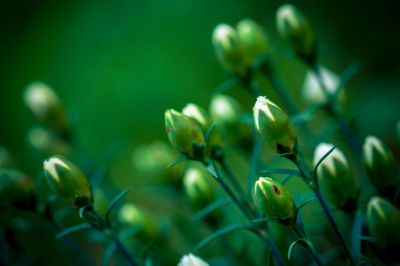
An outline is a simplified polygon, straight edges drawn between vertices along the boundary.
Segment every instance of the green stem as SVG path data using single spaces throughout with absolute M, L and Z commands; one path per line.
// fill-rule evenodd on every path
M 291 226 L 291 227 L 298 237 L 300 239 L 302 239 L 306 242 L 301 242 L 301 246 L 302 244 L 307 250 L 313 258 L 317 265 L 322 266 L 323 264 L 314 247 L 304 231 L 296 224 L 295 224 Z
M 209 164 L 213 169 L 212 169 L 215 174 L 211 173 L 212 175 L 225 191 L 250 223 L 253 224 L 254 217 L 251 212 L 250 214 L 247 209 L 243 206 L 229 187 L 220 174 L 217 168 L 214 163 L 210 159 Z M 281 266 L 285 265 L 284 261 L 274 241 L 268 240 L 267 236 L 271 236 L 269 232 L 268 227 L 265 225 L 263 233 L 258 230 L 255 231 L 258 236 L 262 239 L 268 248 L 271 248 L 273 257 L 278 265 Z M 207 165 L 203 165 L 207 168 Z
M 134 266 L 138 265 L 138 264 L 131 255 L 126 247 L 119 238 L 117 234 L 114 231 L 111 237 L 111 238 L 117 248 L 124 257 L 129 264 L 130 265 Z
M 245 199 L 245 195 L 246 195 L 242 187 L 237 179 L 231 170 L 226 161 L 225 158 L 223 158 L 219 161 L 223 171 L 229 180 L 233 187 L 240 196 L 240 198 Z

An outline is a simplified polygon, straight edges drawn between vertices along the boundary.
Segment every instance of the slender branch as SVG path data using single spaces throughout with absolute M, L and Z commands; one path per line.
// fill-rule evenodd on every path
M 304 242 L 300 242 L 307 250 L 313 258 L 317 265 L 322 266 L 323 264 L 320 258 L 311 242 L 304 231 L 296 224 L 295 224 L 291 226 L 291 227 L 298 237 L 299 239 L 303 239 L 306 241 Z
M 138 265 L 137 263 L 131 255 L 126 247 L 119 238 L 115 231 L 111 237 L 111 238 L 114 243 L 116 247 L 125 258 L 130 265 L 134 266 Z
M 228 165 L 225 158 L 223 158 L 220 160 L 220 164 L 223 171 L 229 180 L 233 187 L 243 200 L 245 197 L 245 192 L 235 176 Z

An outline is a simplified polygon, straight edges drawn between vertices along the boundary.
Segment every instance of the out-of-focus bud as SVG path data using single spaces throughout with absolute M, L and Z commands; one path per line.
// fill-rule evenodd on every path
M 252 63 L 256 57 L 266 52 L 269 45 L 269 41 L 267 36 L 263 28 L 257 23 L 250 19 L 243 19 L 238 23 L 237 27 L 237 31 L 240 42 L 242 43 L 249 57 L 250 63 Z
M 207 181 L 207 174 L 202 168 L 196 167 L 189 167 L 185 172 L 183 183 L 184 183 L 184 188 L 187 196 L 190 202 L 195 209 L 199 210 L 204 208 L 211 204 L 215 200 L 212 188 Z
M 68 123 L 64 107 L 56 93 L 48 86 L 41 82 L 33 82 L 26 87 L 24 94 L 24 99 L 25 103 L 39 121 L 45 125 L 50 127 L 58 131 L 62 132 L 66 132 L 68 128 Z
M 282 185 L 278 182 L 270 178 L 266 177 L 260 177 L 258 181 L 256 181 L 255 186 L 255 200 L 258 207 L 263 213 L 272 219 L 278 221 L 288 223 L 293 223 L 296 215 L 296 208 L 294 204 L 291 196 L 288 190 Z
M 160 235 L 159 229 L 155 222 L 155 219 L 149 213 L 142 209 L 129 203 L 125 203 L 121 208 L 118 215 L 119 219 L 123 226 L 125 226 L 128 228 L 137 227 L 139 231 L 137 236 L 144 240 L 154 240 Z
M 227 69 L 240 75 L 244 75 L 248 64 L 248 59 L 244 47 L 240 41 L 237 33 L 234 28 L 227 24 L 220 24 L 215 27 L 213 32 L 212 41 L 216 55 L 221 64 Z
M 394 157 L 392 153 L 389 149 L 382 141 L 377 138 L 373 136 L 368 136 L 365 140 L 363 147 L 363 161 L 364 167 L 369 177 L 370 182 L 377 188 L 382 192 L 390 192 L 386 190 L 392 190 L 392 194 L 396 190 L 397 180 L 397 166 Z
M 316 43 L 314 33 L 312 28 L 307 18 L 303 15 L 301 11 L 294 6 L 290 4 L 284 4 L 278 9 L 276 18 L 277 28 L 279 33 L 283 39 L 283 40 L 287 42 L 298 56 L 310 63 L 313 63 L 316 58 Z
M 296 134 L 293 126 L 285 112 L 284 112 L 274 103 L 265 97 L 258 97 L 253 110 L 255 127 L 259 133 L 269 145 L 279 153 L 284 152 L 288 152 L 293 151 L 293 147 L 295 142 Z
M 141 174 L 148 177 L 153 177 L 161 181 L 164 181 L 171 184 L 180 186 L 182 181 L 182 172 L 183 164 L 181 163 L 168 168 L 168 165 L 175 160 L 178 156 L 177 151 L 168 144 L 161 141 L 156 141 L 149 144 L 138 146 L 133 152 L 133 164 L 136 170 Z
M 60 155 L 55 155 L 44 161 L 44 171 L 47 179 L 50 185 L 60 196 L 62 198 L 69 203 L 77 207 L 82 207 L 91 203 L 91 196 L 90 187 L 86 177 L 82 172 L 77 166 Z
M 34 149 L 43 153 L 46 155 L 57 154 L 61 154 L 65 155 L 70 153 L 70 148 L 67 143 L 53 132 L 45 128 L 41 127 L 32 127 L 27 133 L 27 141 Z
M 356 183 L 351 171 L 348 161 L 342 151 L 337 148 L 326 157 L 319 166 L 317 172 L 318 180 L 322 191 L 330 201 L 332 201 L 337 207 L 346 209 L 347 208 L 351 209 L 357 193 Z M 314 157 L 314 165 L 316 165 L 321 158 L 331 149 L 335 146 L 331 144 L 325 143 L 320 143 L 315 150 Z
M 198 257 L 192 254 L 187 254 L 182 257 L 178 265 L 179 266 L 208 266 L 210 265 Z
M 0 169 L 0 202 L 3 204 L 11 204 L 17 207 L 24 208 L 33 208 L 35 203 L 34 192 L 34 185 L 31 179 L 26 175 L 16 170 Z
M 13 158 L 9 151 L 4 147 L 0 145 L 0 168 L 13 168 L 15 165 Z
M 304 100 L 311 104 L 324 104 L 328 100 L 326 95 L 324 91 L 321 87 L 315 72 L 310 70 L 306 75 L 303 85 L 302 92 L 302 96 Z M 319 71 L 328 94 L 333 96 L 337 91 L 340 84 L 340 79 L 336 74 L 324 67 L 320 67 Z M 338 94 L 338 102 L 342 108 L 346 103 L 346 97 L 344 87 Z
M 400 230 L 399 226 L 400 222 L 400 211 L 395 207 L 388 201 L 382 198 L 375 196 L 369 201 L 367 211 L 367 219 L 369 231 L 371 235 L 376 239 L 376 243 L 379 247 L 384 248 L 388 246 L 395 245 L 400 243 Z
M 193 103 L 189 103 L 182 110 L 183 114 L 187 116 L 198 123 L 202 130 L 205 135 L 213 124 L 213 122 L 209 117 L 205 109 Z M 216 155 L 217 152 L 220 152 L 223 147 L 223 143 L 221 135 L 218 127 L 215 127 L 211 133 L 208 140 L 208 144 L 210 155 Z

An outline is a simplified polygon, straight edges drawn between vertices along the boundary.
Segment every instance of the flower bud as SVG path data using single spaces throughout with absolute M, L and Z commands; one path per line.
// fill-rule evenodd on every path
M 53 132 L 45 128 L 41 127 L 32 127 L 27 133 L 27 138 L 28 142 L 34 149 L 43 153 L 47 155 L 56 154 L 67 154 L 71 151 L 68 145 L 64 140 L 60 138 Z
M 170 109 L 165 111 L 165 124 L 168 137 L 172 145 L 180 152 L 192 158 L 199 158 L 199 150 L 198 145 L 205 146 L 204 136 L 202 131 L 198 124 L 193 120 L 186 116 L 172 109 Z
M 0 145 L 0 169 L 3 168 L 13 168 L 15 165 L 14 160 L 12 156 L 8 150 L 3 146 Z
M 322 88 L 321 88 L 319 80 L 314 71 L 309 70 L 306 76 L 303 84 L 302 93 L 304 100 L 311 104 L 323 104 L 327 102 L 327 96 Z M 331 95 L 336 94 L 340 84 L 340 79 L 336 74 L 324 67 L 320 67 L 319 71 L 323 82 L 327 91 Z M 345 105 L 346 98 L 344 89 L 341 89 L 338 95 L 338 99 L 339 103 L 342 107 Z
M 48 159 L 44 161 L 44 171 L 47 179 L 50 185 L 60 196 L 62 198 L 69 203 L 79 208 L 89 204 L 91 201 L 91 196 L 90 187 L 85 175 L 81 171 L 76 165 L 61 156 L 57 155 L 58 156 L 53 156 Z
M 363 147 L 363 161 L 364 167 L 369 177 L 370 182 L 378 189 L 383 192 L 387 189 L 396 188 L 397 182 L 397 166 L 393 155 L 389 149 L 382 141 L 377 138 L 373 136 L 368 136 L 365 140 Z
M 399 226 L 400 222 L 400 211 L 395 207 L 388 201 L 382 198 L 375 196 L 369 201 L 367 211 L 367 219 L 369 231 L 371 235 L 376 239 L 376 243 L 379 247 L 384 248 L 387 246 L 398 244 L 400 243 L 400 230 Z
M 317 171 L 318 181 L 322 191 L 326 197 L 338 207 L 340 208 L 344 208 L 348 207 L 347 204 L 352 204 L 352 200 L 356 198 L 357 189 L 355 180 L 352 174 L 348 161 L 342 151 L 337 148 L 334 149 L 322 162 L 319 166 Z M 315 150 L 314 157 L 314 165 L 316 165 L 321 158 L 331 149 L 335 146 L 331 144 L 325 143 L 320 143 Z
M 278 182 L 270 178 L 266 177 L 260 177 L 258 181 L 256 181 L 255 186 L 255 200 L 258 207 L 263 213 L 272 219 L 283 222 L 287 222 L 292 223 L 296 215 L 296 208 L 294 204 L 291 196 L 288 190 L 282 185 Z
M 307 19 L 302 13 L 301 11 L 294 6 L 290 4 L 285 4 L 280 7 L 277 12 L 277 29 L 283 40 L 287 42 L 291 47 L 297 55 L 308 62 L 313 63 L 315 59 L 316 55 L 316 43 L 313 30 L 310 24 Z
M 188 254 L 184 256 L 183 256 L 178 264 L 178 266 L 209 266 L 209 264 L 205 262 L 201 259 L 199 257 L 195 256 L 192 254 Z
M 263 28 L 257 23 L 250 19 L 243 19 L 238 23 L 237 27 L 237 31 L 240 42 L 242 43 L 249 57 L 250 64 L 252 63 L 256 57 L 266 52 L 269 45 L 269 41 L 267 36 Z
M 55 92 L 49 87 L 45 84 L 41 82 L 32 82 L 25 90 L 24 95 L 24 99 L 25 103 L 39 121 L 45 125 L 50 127 L 56 130 L 61 132 L 65 132 L 68 127 L 68 123 L 64 108 L 59 98 Z
M 212 42 L 217 57 L 220 62 L 225 68 L 238 74 L 239 75 L 245 75 L 248 59 L 244 47 L 240 41 L 237 33 L 234 28 L 227 24 L 220 24 L 215 27 L 212 38 Z
M 206 207 L 212 203 L 215 199 L 211 185 L 207 182 L 206 177 L 207 179 L 207 174 L 201 168 L 195 167 L 189 167 L 185 172 L 183 183 L 186 194 L 189 200 L 192 205 L 196 210 L 200 210 Z
M 182 113 L 190 118 L 195 121 L 196 121 L 203 131 L 204 134 L 206 134 L 213 123 L 211 119 L 209 117 L 206 110 L 196 104 L 190 103 L 186 105 L 182 111 Z M 213 153 L 213 150 L 220 150 L 223 146 L 222 138 L 218 128 L 216 126 L 211 133 L 209 137 L 208 144 L 210 151 L 210 155 L 214 154 Z
M 16 170 L 0 169 L 0 202 L 3 204 L 11 204 L 17 207 L 24 208 L 30 208 L 34 206 L 34 185 L 31 179 L 26 175 Z
M 148 213 L 140 208 L 137 207 L 132 204 L 126 203 L 121 208 L 118 215 L 120 222 L 125 226 L 129 228 L 133 227 L 137 227 L 140 231 L 139 230 L 138 237 L 147 240 L 154 240 L 159 235 L 159 231 L 157 226 L 155 223 L 155 219 Z
M 255 127 L 259 133 L 270 146 L 271 148 L 276 149 L 279 154 L 284 147 L 284 150 L 291 151 L 295 142 L 296 134 L 293 126 L 285 112 L 284 112 L 274 103 L 265 97 L 258 97 L 253 110 Z

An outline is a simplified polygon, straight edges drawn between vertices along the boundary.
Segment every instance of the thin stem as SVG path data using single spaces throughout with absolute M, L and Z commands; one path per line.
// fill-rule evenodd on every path
M 244 199 L 246 194 L 245 193 L 242 187 L 226 162 L 225 158 L 220 159 L 220 163 L 221 167 L 225 174 L 228 178 L 233 187 L 240 196 L 240 197 Z
M 129 264 L 130 265 L 134 266 L 138 265 L 137 263 L 131 255 L 126 247 L 119 238 L 117 234 L 114 232 L 111 237 L 111 238 L 114 243 L 116 247 L 125 258 Z
M 302 244 L 307 250 L 313 258 L 317 265 L 322 266 L 323 264 L 314 247 L 304 231 L 296 224 L 295 224 L 291 226 L 291 227 L 298 237 L 300 239 L 304 239 L 305 242 L 301 242 Z

